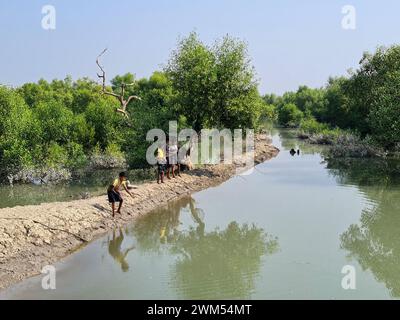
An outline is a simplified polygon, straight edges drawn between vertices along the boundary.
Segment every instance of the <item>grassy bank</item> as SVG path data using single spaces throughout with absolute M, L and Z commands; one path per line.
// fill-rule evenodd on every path
M 387 156 L 388 153 L 369 137 L 362 139 L 358 133 L 349 130 L 345 130 L 337 128 L 331 128 L 328 124 L 320 123 L 312 118 L 302 120 L 298 128 L 297 133 L 298 138 L 306 140 L 312 144 L 316 144 L 329 145 L 328 156 L 335 158 L 343 158 L 347 157 L 354 158 L 383 157 Z

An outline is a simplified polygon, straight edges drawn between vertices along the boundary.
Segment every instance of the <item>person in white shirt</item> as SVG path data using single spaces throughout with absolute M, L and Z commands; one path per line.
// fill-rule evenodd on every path
M 168 136 L 167 139 L 167 162 L 168 166 L 167 173 L 167 178 L 170 179 L 170 173 L 172 173 L 172 177 L 175 178 L 175 169 L 177 169 L 177 175 L 180 176 L 180 165 L 178 161 L 178 148 L 177 143 L 175 138 L 168 139 Z

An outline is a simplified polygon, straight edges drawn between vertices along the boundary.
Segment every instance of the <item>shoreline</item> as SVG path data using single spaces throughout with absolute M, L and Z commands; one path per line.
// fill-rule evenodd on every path
M 318 133 L 312 133 L 300 130 L 297 130 L 296 137 L 301 140 L 305 141 L 310 144 L 328 146 L 329 148 L 329 157 L 336 158 L 379 158 L 383 159 L 388 157 L 389 152 L 381 148 L 371 144 L 365 140 L 363 140 L 353 134 L 344 132 L 337 136 L 336 137 L 330 134 Z
M 122 214 L 113 219 L 106 195 L 99 196 L 86 199 L 63 202 L 57 202 L 0 209 L 0 291 L 27 278 L 40 274 L 42 267 L 46 265 L 53 264 L 117 227 L 132 223 L 137 218 L 150 212 L 156 208 L 188 194 L 219 185 L 235 175 L 237 169 L 243 167 L 243 159 L 233 164 L 225 164 L 209 165 L 187 172 L 181 173 L 181 177 L 169 180 L 162 184 L 154 182 L 145 183 L 131 190 L 135 198 L 125 196 Z M 277 156 L 279 151 L 265 134 L 255 136 L 254 166 Z

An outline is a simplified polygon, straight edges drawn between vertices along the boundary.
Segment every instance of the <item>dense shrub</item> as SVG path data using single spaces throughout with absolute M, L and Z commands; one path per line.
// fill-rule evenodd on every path
M 342 134 L 337 137 L 336 142 L 329 150 L 329 155 L 334 158 L 343 158 L 347 157 L 354 158 L 364 158 L 371 157 L 384 156 L 385 152 L 379 147 L 375 145 L 366 139 L 362 140 L 357 136 L 352 134 L 346 133 L 348 134 Z
M 264 103 L 258 92 L 258 85 L 255 79 L 255 73 L 249 59 L 245 43 L 227 36 L 210 47 L 201 42 L 196 33 L 192 33 L 189 37 L 181 41 L 172 56 L 166 68 L 166 72 L 171 81 L 172 86 L 177 95 L 175 100 L 178 113 L 184 115 L 196 131 L 205 127 L 232 128 L 256 128 Z
M 131 72 L 111 79 L 111 86 L 106 89 L 119 94 L 122 83 L 129 84 L 126 88 L 126 96 L 134 94 L 140 96 L 142 101 L 131 102 L 127 108 L 130 120 L 115 112 L 119 102 L 113 97 L 101 93 L 101 88 L 95 81 L 85 78 L 74 81 L 69 76 L 63 80 L 46 81 L 42 79 L 35 83 L 27 83 L 16 89 L 0 87 L 0 176 L 4 178 L 11 174 L 12 180 L 42 180 L 46 175 L 50 181 L 70 177 L 66 172 L 86 167 L 96 168 L 135 167 L 144 165 L 146 150 L 150 143 L 146 139 L 146 134 L 150 129 L 157 128 L 168 130 L 168 121 L 175 120 L 180 128 L 188 126 L 199 130 L 205 127 L 256 128 L 261 115 L 263 119 L 274 118 L 276 114 L 274 107 L 265 103 L 258 93 L 254 70 L 250 63 L 245 43 L 227 36 L 212 46 L 207 46 L 200 41 L 195 33 L 182 40 L 173 54 L 164 72 L 154 72 L 150 78 L 136 80 Z M 53 172 L 50 176 L 45 173 Z
M 284 104 L 284 105 L 278 109 L 278 117 L 279 123 L 287 127 L 297 127 L 300 123 L 302 120 L 304 116 L 303 112 L 293 103 Z

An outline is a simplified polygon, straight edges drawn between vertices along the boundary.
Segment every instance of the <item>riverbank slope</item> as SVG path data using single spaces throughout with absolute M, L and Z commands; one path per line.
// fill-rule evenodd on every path
M 220 184 L 236 174 L 236 169 L 244 166 L 245 157 L 232 164 L 209 165 L 183 174 L 175 179 L 166 180 L 166 184 L 146 183 L 133 190 L 134 198 L 126 196 L 122 215 L 117 215 L 115 219 L 112 218 L 106 195 L 92 198 L 67 202 L 48 203 L 39 205 L 19 206 L 11 208 L 0 209 L 0 290 L 26 278 L 40 273 L 43 266 L 54 263 L 89 242 L 95 239 L 116 227 L 124 225 L 160 206 L 165 204 L 169 201 L 200 190 Z M 279 151 L 265 135 L 258 135 L 255 140 L 254 164 L 261 163 L 276 156 Z

